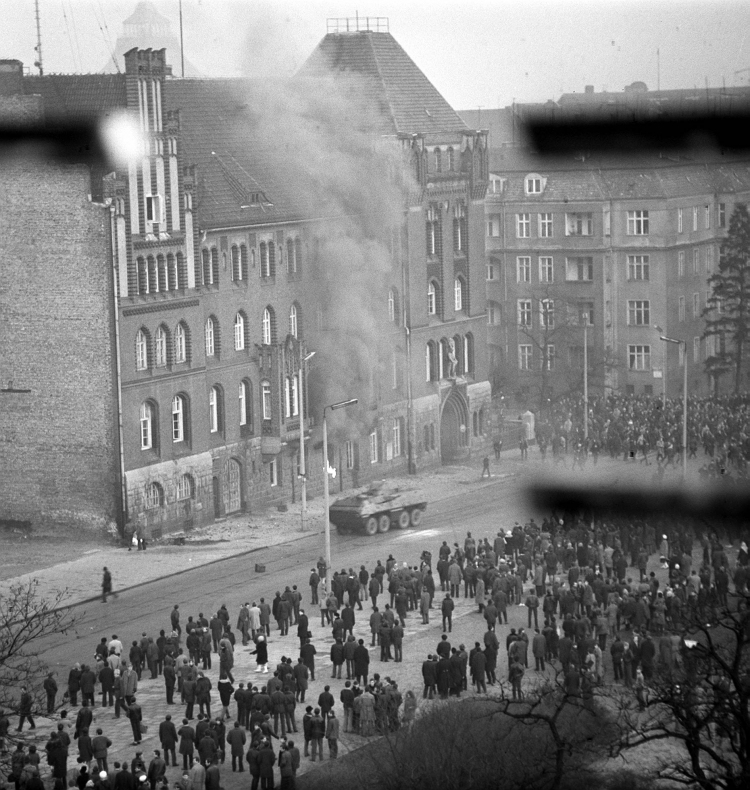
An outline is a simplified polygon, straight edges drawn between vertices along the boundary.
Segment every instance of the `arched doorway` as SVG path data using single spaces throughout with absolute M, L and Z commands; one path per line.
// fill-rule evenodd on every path
M 441 459 L 443 463 L 451 463 L 463 457 L 467 454 L 469 443 L 469 423 L 468 408 L 465 400 L 457 390 L 453 389 L 443 405 L 440 424 Z
M 241 467 L 239 462 L 235 458 L 230 458 L 227 462 L 225 468 L 225 497 L 224 501 L 225 509 L 225 513 L 229 514 L 240 510 L 241 506 Z

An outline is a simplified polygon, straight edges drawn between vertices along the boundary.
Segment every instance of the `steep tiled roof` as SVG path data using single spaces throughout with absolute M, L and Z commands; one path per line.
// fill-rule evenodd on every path
M 180 110 L 183 163 L 197 165 L 198 192 L 196 202 L 200 227 L 233 227 L 295 220 L 321 215 L 321 209 L 315 206 L 310 191 L 302 187 L 303 174 L 293 167 L 280 141 L 261 130 L 261 120 L 252 98 L 260 92 L 260 86 L 248 80 L 167 80 L 164 86 L 165 110 Z M 249 198 L 255 193 L 262 193 L 260 202 L 253 204 Z
M 368 32 L 328 33 L 297 73 L 297 79 L 343 74 L 354 78 L 359 84 L 360 91 L 383 122 L 378 131 L 382 134 L 404 134 L 423 133 L 436 140 L 438 135 L 454 136 L 468 127 L 401 47 L 390 33 Z
M 502 149 L 491 152 L 491 171 L 507 178 L 503 197 L 512 201 L 524 201 L 529 199 L 524 192 L 523 176 L 535 172 L 548 177 L 543 195 L 532 200 L 552 201 L 617 199 L 622 198 L 667 198 L 721 192 L 730 192 L 750 189 L 750 157 L 730 159 L 719 155 L 707 155 L 699 161 L 675 161 L 646 154 L 589 157 L 582 161 L 567 157 L 544 157 L 519 149 Z
M 23 90 L 26 95 L 40 95 L 43 100 L 45 117 L 50 123 L 70 123 L 86 121 L 107 115 L 114 109 L 126 106 L 125 74 L 87 74 L 81 75 L 51 74 L 42 76 L 29 76 L 23 78 Z

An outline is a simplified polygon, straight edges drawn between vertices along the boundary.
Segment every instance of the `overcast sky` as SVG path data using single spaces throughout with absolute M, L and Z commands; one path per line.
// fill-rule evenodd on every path
M 622 0 L 402 0 L 183 0 L 185 55 L 205 76 L 260 76 L 290 72 L 300 65 L 326 32 L 326 18 L 376 15 L 389 18 L 390 32 L 455 109 L 503 106 L 515 101 L 544 101 L 558 98 L 562 92 L 581 91 L 586 84 L 617 91 L 637 79 L 657 88 L 657 48 L 660 52 L 660 86 L 664 88 L 750 84 L 750 3 L 745 0 L 701 0 L 697 2 Z M 118 37 L 122 32 L 122 20 L 133 12 L 137 0 L 40 0 L 44 72 L 101 72 Z M 0 0 L 0 57 L 18 58 L 31 67 L 35 58 L 36 31 L 33 0 Z M 178 0 L 156 0 L 157 8 L 173 22 L 173 32 L 178 33 Z M 178 74 L 179 52 L 167 53 Z

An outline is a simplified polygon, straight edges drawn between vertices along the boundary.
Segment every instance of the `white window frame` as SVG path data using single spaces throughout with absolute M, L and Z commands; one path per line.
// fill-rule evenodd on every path
M 700 247 L 694 247 L 692 251 L 693 263 L 693 274 L 695 275 L 700 274 Z
M 178 323 L 175 329 L 174 338 L 174 360 L 175 364 L 180 364 L 186 362 L 186 334 L 185 329 L 182 323 Z
M 550 283 L 554 282 L 554 260 L 553 256 L 540 256 L 538 260 L 539 266 L 539 281 L 543 283 Z
M 184 400 L 180 395 L 175 395 L 172 400 L 172 439 L 174 443 L 183 441 L 185 436 L 185 425 Z
M 218 433 L 219 429 L 219 393 L 216 386 L 212 386 L 209 392 L 209 429 L 210 433 Z
M 537 195 L 542 193 L 544 188 L 544 180 L 539 174 L 532 174 L 525 177 L 524 182 L 524 190 L 526 195 Z
M 551 329 L 555 327 L 555 304 L 554 299 L 548 298 L 538 300 L 539 302 L 540 328 Z
M 531 256 L 517 256 L 517 283 L 531 283 Z
M 239 394 L 238 398 L 239 402 L 239 423 L 241 427 L 247 425 L 247 417 L 248 413 L 247 406 L 247 384 L 244 380 L 239 383 Z
M 168 337 L 164 327 L 160 325 L 157 329 L 155 335 L 155 368 L 167 367 L 168 351 Z
M 531 344 L 519 344 L 518 349 L 518 358 L 519 370 L 532 370 L 533 352 L 533 348 Z
M 277 487 L 279 482 L 278 479 L 278 462 L 276 458 L 274 458 L 268 463 L 269 469 L 269 483 L 270 487 Z
M 517 320 L 518 326 L 527 327 L 531 327 L 533 322 L 532 307 L 532 299 L 517 299 Z
M 530 221 L 531 213 L 516 213 L 516 238 L 530 238 L 530 229 L 531 219 Z
M 711 211 L 709 205 L 704 205 L 704 228 L 708 230 L 711 226 Z
M 685 250 L 678 250 L 678 278 L 684 278 L 685 274 Z
M 487 321 L 488 325 L 500 325 L 502 318 L 502 314 L 501 305 L 497 302 L 493 300 L 488 300 L 486 310 L 487 308 Z
M 294 338 L 298 338 L 298 312 L 296 303 L 290 306 L 289 319 L 289 329 L 290 333 Z
M 433 316 L 437 314 L 437 289 L 433 280 L 428 281 L 427 298 L 427 310 L 428 314 Z
M 501 215 L 497 214 L 487 215 L 487 236 L 496 238 L 500 237 L 501 219 Z
M 245 319 L 241 312 L 237 312 L 235 316 L 234 325 L 234 345 L 235 351 L 241 351 L 245 349 Z
M 593 214 L 590 212 L 571 212 L 566 214 L 565 233 L 566 236 L 593 236 Z
M 272 420 L 271 386 L 269 380 L 263 380 L 261 383 L 261 402 L 262 420 Z
M 706 248 L 705 263 L 705 273 L 709 274 L 712 273 L 713 267 L 714 249 L 712 245 L 708 245 Z
M 148 401 L 144 401 L 141 405 L 140 410 L 141 449 L 142 450 L 153 449 L 153 419 L 154 415 L 152 406 Z
M 463 310 L 463 279 L 459 276 L 454 279 L 454 309 L 457 313 Z
M 638 209 L 636 210 L 627 211 L 627 230 L 626 235 L 631 236 L 644 236 L 649 235 L 650 228 L 649 219 L 649 210 Z
M 487 272 L 486 277 L 487 281 L 494 281 L 498 279 L 497 275 L 497 264 L 487 264 Z
M 684 225 L 683 222 L 684 217 L 683 216 L 684 213 L 681 207 L 677 209 L 677 232 L 682 234 Z
M 205 351 L 206 357 L 213 357 L 215 354 L 215 327 L 213 318 L 209 317 L 206 322 L 204 331 L 205 345 Z
M 700 317 L 700 293 L 693 293 L 692 298 L 692 316 L 694 320 Z
M 555 350 L 555 344 L 546 344 L 546 358 L 544 362 L 545 364 L 546 371 L 550 372 L 554 372 L 555 368 L 555 361 L 556 357 Z
M 395 298 L 394 289 L 390 288 L 388 294 L 388 300 L 387 304 L 388 314 L 388 318 L 389 322 L 394 323 L 395 321 Z
M 141 371 L 148 369 L 148 338 L 145 332 L 141 329 L 138 329 L 136 336 L 136 370 Z
M 651 346 L 647 344 L 628 344 L 628 369 L 632 371 L 645 371 L 651 369 Z
M 686 304 L 685 295 L 678 296 L 678 322 L 685 322 L 686 312 Z
M 552 238 L 554 234 L 553 221 L 553 213 L 549 212 L 538 213 L 538 234 L 539 238 Z
M 347 469 L 350 470 L 354 469 L 355 459 L 354 444 L 353 440 L 346 440 L 345 444 L 346 466 Z
M 159 484 L 155 482 L 151 482 L 146 488 L 146 500 L 145 504 L 147 509 L 154 509 L 163 505 L 163 490 Z
M 192 499 L 194 498 L 194 480 L 190 474 L 184 474 L 179 478 L 176 489 L 178 501 L 182 501 Z
M 392 449 L 393 457 L 401 456 L 401 432 L 400 419 L 397 417 L 393 418 L 392 429 Z
M 262 319 L 262 345 L 271 345 L 272 339 L 272 320 L 270 311 L 268 308 L 264 308 Z
M 693 220 L 692 225 L 692 229 L 694 232 L 698 231 L 699 217 L 699 206 L 693 206 L 692 210 Z
M 146 222 L 163 225 L 165 221 L 164 216 L 164 203 L 163 196 L 156 194 L 145 195 L 144 215 Z

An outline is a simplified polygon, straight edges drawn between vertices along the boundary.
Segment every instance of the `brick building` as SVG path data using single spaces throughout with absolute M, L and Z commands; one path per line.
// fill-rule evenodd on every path
M 98 318 L 85 328 L 92 338 L 74 381 L 86 396 L 79 404 L 50 393 L 50 403 L 73 432 L 88 408 L 98 417 L 87 421 L 84 443 L 97 437 L 96 462 L 67 466 L 72 491 L 98 483 L 87 523 L 143 524 L 152 536 L 209 522 L 226 514 L 296 497 L 301 435 L 309 435 L 307 457 L 311 493 L 323 484 L 320 422 L 323 406 L 345 397 L 358 397 L 357 407 L 330 420 L 330 456 L 341 486 L 464 456 L 485 439 L 489 390 L 485 344 L 483 224 L 488 165 L 485 135 L 469 130 L 387 32 L 328 34 L 292 86 L 280 86 L 275 100 L 264 87 L 245 80 L 179 80 L 172 78 L 165 50 L 132 50 L 126 53 L 124 74 L 27 76 L 2 91 L 7 103 L 37 102 L 49 122 L 66 122 L 126 111 L 138 120 L 145 142 L 141 157 L 124 169 L 76 171 L 78 196 L 61 207 L 53 201 L 48 221 L 74 213 L 66 227 L 79 235 L 88 257 L 72 254 L 56 277 L 90 287 L 90 293 L 62 300 L 54 287 L 40 299 L 13 294 L 37 323 L 42 345 L 57 328 L 34 313 L 38 303 L 54 298 L 62 315 L 92 311 Z M 368 110 L 388 131 L 380 136 L 369 124 L 354 128 L 339 122 L 354 94 L 372 99 Z M 339 94 L 340 104 L 323 108 L 321 79 L 335 79 L 349 66 L 348 77 L 369 90 Z M 29 443 L 43 448 L 57 440 L 33 415 L 28 420 Z M 38 503 L 22 511 L 5 499 L 3 512 L 34 519 L 48 504 L 42 489 Z M 9 464 L 5 484 L 16 500 L 23 497 L 23 481 Z M 32 191 L 17 206 L 18 221 L 36 210 L 40 197 Z M 38 476 L 53 477 L 60 456 L 41 457 Z M 18 368 L 20 344 L 7 343 L 1 362 Z M 38 356 L 28 387 L 42 386 L 48 374 Z M 298 376 L 302 357 L 316 351 L 305 378 Z M 300 381 L 304 381 L 305 425 L 300 421 Z M 52 257 L 46 247 L 33 260 L 40 267 Z M 11 266 L 21 269 L 29 256 L 18 253 Z M 296 96 L 301 105 L 291 114 L 289 96 Z M 68 335 L 64 348 L 82 347 Z M 381 74 L 379 58 L 391 65 Z M 59 442 L 61 452 L 77 443 Z

